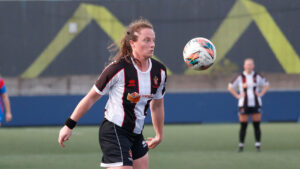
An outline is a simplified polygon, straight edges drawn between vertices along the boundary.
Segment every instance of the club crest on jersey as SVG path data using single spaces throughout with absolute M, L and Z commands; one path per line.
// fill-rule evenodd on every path
M 129 80 L 129 82 L 128 86 L 133 87 L 135 87 L 136 86 L 135 81 L 136 80 Z
M 158 80 L 159 80 L 157 76 L 156 75 L 153 79 L 154 84 L 153 87 L 154 88 L 158 88 L 159 87 L 158 84 Z
M 131 102 L 132 103 L 137 103 L 140 99 L 141 95 L 140 97 L 139 93 L 135 92 L 133 93 L 128 93 L 127 98 L 127 100 Z

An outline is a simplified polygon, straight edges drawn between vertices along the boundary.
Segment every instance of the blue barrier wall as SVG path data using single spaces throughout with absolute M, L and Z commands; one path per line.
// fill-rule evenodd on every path
M 176 93 L 166 94 L 165 99 L 165 123 L 228 123 L 237 122 L 237 100 L 232 97 L 228 92 L 205 92 L 203 93 Z M 15 97 L 11 97 L 13 120 L 9 123 L 4 123 L 3 126 L 29 126 L 52 125 L 62 125 L 65 119 L 70 115 L 77 104 L 83 96 L 17 96 Z M 295 122 L 298 120 L 300 113 L 300 104 L 299 100 L 300 96 L 300 91 L 293 91 L 277 92 L 273 91 L 266 94 L 263 99 L 263 122 L 269 122 L 290 121 Z M 96 125 L 100 123 L 103 118 L 103 110 L 108 96 L 103 96 L 79 122 L 82 125 Z M 151 123 L 150 112 L 146 119 L 146 123 Z

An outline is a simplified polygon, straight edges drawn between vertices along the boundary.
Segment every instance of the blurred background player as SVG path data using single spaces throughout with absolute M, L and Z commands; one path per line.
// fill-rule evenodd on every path
M 114 58 L 114 62 L 105 68 L 101 74 L 93 87 L 85 97 L 80 102 L 70 117 L 66 120 L 65 125 L 60 131 L 58 141 L 61 146 L 64 146 L 63 142 L 68 140 L 76 123 L 91 107 L 101 96 L 108 93 L 109 97 L 105 109 L 105 117 L 101 125 L 99 132 L 99 139 L 100 145 L 103 155 L 101 165 L 103 167 L 118 169 L 148 169 L 148 148 L 155 148 L 162 140 L 163 136 L 164 114 L 164 103 L 165 83 L 167 76 L 166 71 L 166 67 L 159 62 L 151 58 L 153 55 L 155 44 L 155 34 L 151 23 L 143 19 L 131 22 L 121 42 L 121 48 Z M 156 136 L 145 141 L 142 133 L 144 126 L 144 121 L 149 105 L 151 111 L 152 121 Z
M 1 127 L 3 120 L 4 122 L 4 117 L 5 117 L 5 121 L 8 122 L 12 120 L 12 116 L 10 102 L 9 97 L 6 91 L 6 87 L 5 84 L 4 79 L 0 77 L 0 96 L 1 94 L 0 101 L 0 125 Z M 4 106 L 3 108 L 3 104 L 4 102 Z M 4 114 L 5 111 L 5 115 Z
M 261 98 L 267 91 L 269 87 L 269 82 L 261 75 L 254 71 L 254 61 L 251 57 L 244 60 L 244 71 L 233 80 L 228 86 L 229 91 L 234 97 L 238 99 L 239 117 L 240 124 L 238 152 L 242 152 L 244 148 L 244 144 L 249 117 L 251 115 L 255 134 L 255 138 L 256 142 L 255 144 L 257 151 L 260 151 L 261 143 L 261 131 L 260 127 L 261 115 L 261 110 L 262 102 Z

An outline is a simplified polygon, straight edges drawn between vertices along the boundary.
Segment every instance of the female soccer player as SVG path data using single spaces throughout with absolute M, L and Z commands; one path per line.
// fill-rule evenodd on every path
M 76 123 L 91 107 L 101 96 L 108 93 L 109 97 L 104 112 L 104 119 L 100 127 L 99 134 L 99 140 L 103 155 L 101 165 L 103 167 L 118 169 L 148 169 L 148 148 L 153 149 L 163 140 L 164 112 L 164 97 L 167 75 L 165 66 L 150 57 L 153 56 L 155 44 L 155 35 L 152 24 L 148 21 L 144 19 L 140 19 L 131 23 L 121 41 L 121 48 L 114 58 L 113 62 L 105 68 L 92 88 L 84 98 L 79 103 L 70 117 L 66 120 L 65 125 L 60 131 L 58 139 L 59 144 L 64 147 L 63 142 L 68 140 Z M 142 132 L 144 125 L 144 121 L 149 105 L 151 111 L 152 121 L 156 136 L 145 141 Z
M 255 144 L 257 151 L 260 151 L 261 143 L 260 144 L 261 138 L 260 122 L 261 120 L 261 110 L 262 102 L 261 98 L 267 91 L 269 87 L 269 83 L 263 76 L 259 74 L 254 71 L 254 59 L 249 58 L 244 61 L 244 71 L 233 80 L 228 86 L 229 91 L 234 97 L 238 99 L 239 115 L 239 119 L 241 127 L 240 126 L 239 139 L 240 143 L 237 151 L 242 152 L 244 148 L 244 142 L 248 123 L 249 115 L 251 115 L 253 123 L 255 134 L 256 143 Z M 234 90 L 238 89 L 239 93 Z
M 0 77 L 0 97 L 1 95 L 0 102 L 0 125 L 1 127 L 3 120 L 4 122 L 4 111 L 2 103 L 3 100 L 5 110 L 6 114 L 5 112 L 5 121 L 8 122 L 12 120 L 12 116 L 10 102 L 9 97 L 6 91 L 6 86 L 4 81 L 3 78 Z

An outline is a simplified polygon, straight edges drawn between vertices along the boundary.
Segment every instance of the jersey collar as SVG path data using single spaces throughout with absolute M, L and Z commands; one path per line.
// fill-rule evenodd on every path
M 147 70 L 143 72 L 143 71 L 140 70 L 134 61 L 132 57 L 130 57 L 131 60 L 136 70 L 142 73 L 147 73 L 151 70 L 152 66 L 151 58 L 148 59 L 149 63 L 149 66 Z
M 255 72 L 253 71 L 249 74 L 248 75 L 246 71 L 243 71 L 243 74 L 246 76 L 253 76 Z

